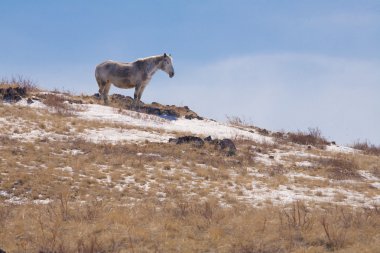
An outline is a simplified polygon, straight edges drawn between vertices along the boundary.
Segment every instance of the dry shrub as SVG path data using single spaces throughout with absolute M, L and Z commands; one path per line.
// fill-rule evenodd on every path
M 43 101 L 43 103 L 53 109 L 55 113 L 56 113 L 63 116 L 71 116 L 73 115 L 75 111 L 73 107 L 71 107 L 69 103 L 67 103 L 66 99 L 61 95 L 56 94 L 52 93 L 48 93 Z
M 371 155 L 375 155 L 379 156 L 380 154 L 380 146 L 376 146 L 376 145 L 369 143 L 371 142 L 366 141 L 362 142 L 358 141 L 352 145 L 353 148 L 364 151 L 364 153 Z
M 310 128 L 309 127 L 308 132 L 304 132 L 300 131 L 294 133 L 290 132 L 285 136 L 286 140 L 291 141 L 291 142 L 303 145 L 311 145 L 319 148 L 323 148 L 324 146 L 328 144 L 328 141 L 323 137 L 321 132 L 320 129 L 316 128 Z
M 215 199 L 186 199 L 179 197 L 173 201 L 158 202 L 146 199 L 132 206 L 116 205 L 111 200 L 103 201 L 91 200 L 79 205 L 72 202 L 62 205 L 60 199 L 46 206 L 12 206 L 0 234 L 0 244 L 8 252 L 156 252 L 326 252 L 339 249 L 354 252 L 364 247 L 369 252 L 374 251 L 379 242 L 380 213 L 378 209 L 353 209 L 342 207 L 325 207 L 324 211 L 308 207 L 300 201 L 286 207 L 271 207 L 259 209 L 240 204 L 235 205 L 229 208 L 221 207 Z M 0 205 L 0 210 L 5 207 Z
M 272 177 L 280 175 L 283 175 L 289 171 L 288 169 L 281 164 L 277 164 L 279 165 L 269 167 L 265 170 L 268 174 L 268 175 Z
M 241 127 L 251 129 L 253 129 L 249 131 L 255 131 L 262 135 L 267 136 L 271 135 L 270 134 L 270 131 L 266 130 L 268 129 L 257 127 L 255 126 L 244 118 L 242 118 L 238 116 L 226 116 L 227 120 L 227 123 L 233 126 L 237 127 Z
M 360 174 L 358 173 L 359 167 L 358 163 L 356 161 L 353 157 L 348 158 L 339 156 L 335 157 L 327 158 L 320 158 L 319 161 L 320 165 L 324 167 L 327 170 L 329 178 L 338 180 L 355 179 L 361 178 Z
M 0 144 L 5 145 L 11 145 L 17 143 L 17 141 L 16 140 L 9 137 L 8 135 L 0 134 Z
M 361 240 L 363 237 L 373 235 L 380 224 L 378 219 L 380 214 L 378 208 L 370 209 L 363 209 L 355 210 L 350 208 L 336 207 L 335 208 L 326 210 L 326 212 L 319 217 L 320 225 L 322 226 L 325 237 L 327 239 L 326 246 L 328 249 L 335 250 L 346 248 L 355 243 L 355 240 Z M 366 230 L 367 235 L 360 234 Z
M 32 92 L 40 91 L 40 90 L 37 85 L 34 81 L 28 78 L 26 78 L 20 75 L 19 75 L 15 77 L 10 78 L 12 79 L 2 78 L 0 81 L 0 86 L 11 87 L 16 87 L 25 88 L 25 89 L 27 93 Z
M 371 173 L 377 177 L 380 178 L 380 167 L 375 167 L 371 169 Z
M 242 117 L 234 116 L 226 116 L 227 120 L 227 123 L 232 124 L 230 125 L 245 127 L 250 125 L 246 120 L 241 118 Z

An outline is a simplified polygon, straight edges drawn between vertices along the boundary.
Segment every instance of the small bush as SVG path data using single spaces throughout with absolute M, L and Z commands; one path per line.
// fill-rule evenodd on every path
M 2 78 L 0 81 L 0 86 L 7 87 L 16 87 L 25 88 L 27 93 L 31 92 L 40 91 L 40 90 L 35 82 L 30 79 L 24 77 L 20 75 L 18 76 L 10 78 L 12 79 Z
M 228 123 L 235 126 L 240 126 L 245 127 L 250 125 L 246 120 L 241 118 L 242 117 L 234 116 L 226 116 L 227 120 L 227 124 Z
M 380 146 L 377 146 L 368 142 L 369 141 L 363 141 L 365 142 L 356 141 L 352 146 L 353 148 L 364 151 L 364 153 L 372 155 L 380 155 Z
M 323 136 L 319 128 L 310 128 L 309 127 L 308 132 L 297 131 L 299 132 L 293 133 L 288 133 L 285 137 L 285 139 L 294 143 L 295 143 L 303 145 L 311 145 L 320 148 L 322 148 L 329 143 L 328 142 Z
M 349 159 L 337 157 L 333 158 L 324 158 L 320 159 L 320 164 L 328 169 L 327 170 L 327 171 L 331 179 L 342 180 L 357 178 L 361 177 L 359 173 L 357 171 L 359 170 L 359 166 L 357 162 L 353 159 Z
M 66 116 L 70 116 L 74 114 L 74 109 L 68 104 L 63 96 L 51 93 L 49 93 L 48 95 L 47 93 L 45 100 L 42 102 L 46 105 L 52 108 L 57 114 Z

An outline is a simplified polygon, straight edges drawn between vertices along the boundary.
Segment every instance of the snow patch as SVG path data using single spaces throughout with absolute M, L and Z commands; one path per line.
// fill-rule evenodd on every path
M 180 118 L 176 120 L 166 120 L 160 117 L 126 110 L 116 110 L 113 108 L 106 106 L 89 104 L 85 104 L 80 106 L 83 110 L 76 113 L 80 118 L 91 120 L 97 120 L 109 122 L 118 123 L 144 128 L 162 129 L 168 132 L 182 132 L 196 134 L 194 135 L 210 136 L 221 139 L 226 138 L 248 139 L 260 142 L 267 142 L 272 143 L 273 141 L 271 137 L 262 136 L 262 135 L 245 130 L 238 129 L 229 125 L 206 119 L 202 120 L 195 119 L 191 120 Z
M 310 168 L 314 166 L 313 163 L 312 163 L 308 161 L 300 161 L 302 162 L 298 162 L 294 163 L 297 165 L 295 166 L 302 167 Z
M 327 146 L 326 147 L 326 151 L 328 151 L 340 153 L 354 153 L 358 150 L 356 150 L 350 147 L 339 146 L 335 145 L 329 145 Z
M 87 129 L 79 136 L 89 141 L 96 143 L 107 142 L 116 143 L 125 141 L 130 142 L 142 142 L 146 141 L 155 142 L 168 142 L 169 138 L 174 137 L 170 135 L 166 135 L 156 132 L 150 132 L 141 130 L 133 129 L 127 129 L 105 128 L 99 129 Z

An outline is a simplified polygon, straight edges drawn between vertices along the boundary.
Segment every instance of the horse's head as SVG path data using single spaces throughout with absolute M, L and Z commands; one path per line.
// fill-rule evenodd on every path
M 174 70 L 172 62 L 172 57 L 169 55 L 167 55 L 166 52 L 163 56 L 160 66 L 160 69 L 167 73 L 171 79 L 174 75 Z

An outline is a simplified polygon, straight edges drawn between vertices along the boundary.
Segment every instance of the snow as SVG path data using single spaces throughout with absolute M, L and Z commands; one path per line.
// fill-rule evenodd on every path
M 55 140 L 64 139 L 68 137 L 65 135 L 53 133 L 38 129 L 35 129 L 28 132 L 16 133 L 14 133 L 12 134 L 11 138 L 20 139 L 20 140 L 25 142 L 29 142 L 33 141 L 37 139 L 42 139 L 47 138 L 50 140 Z
M 75 137 L 79 137 L 95 143 L 109 142 L 113 143 L 128 142 L 140 143 L 145 141 L 154 142 L 166 142 L 180 133 L 184 135 L 191 134 L 203 137 L 210 136 L 214 138 L 246 139 L 264 143 L 274 143 L 273 139 L 248 130 L 235 127 L 225 124 L 206 119 L 202 120 L 195 119 L 191 120 L 181 118 L 170 120 L 153 115 L 118 109 L 106 106 L 93 104 L 84 104 L 80 105 L 71 105 L 81 110 L 75 110 L 75 114 L 78 118 L 90 121 L 101 121 L 110 124 L 110 127 L 88 128 L 79 133 L 74 132 Z M 253 205 L 257 205 L 270 201 L 274 204 L 287 204 L 297 200 L 343 204 L 355 206 L 369 206 L 380 203 L 380 194 L 369 198 L 363 193 L 343 188 L 345 183 L 353 185 L 359 181 L 341 181 L 337 182 L 320 176 L 313 176 L 293 171 L 285 174 L 291 184 L 272 187 L 259 180 L 267 179 L 268 175 L 260 172 L 255 168 L 247 168 L 248 175 L 254 177 L 254 181 L 250 183 L 250 188 L 234 184 L 228 188 L 234 194 L 238 188 L 243 193 L 236 197 Z M 281 164 L 307 168 L 311 168 L 315 165 L 308 160 L 322 157 L 315 154 L 309 153 L 303 146 L 298 149 L 287 147 L 287 150 L 275 149 L 267 154 L 257 153 L 254 159 L 266 166 L 272 166 Z M 39 138 L 59 139 L 70 137 L 41 129 L 36 125 L 17 117 L 7 118 L 0 117 L 0 123 L 8 127 L 11 138 L 16 138 L 28 141 L 32 141 Z M 192 176 L 189 182 L 193 187 L 210 189 L 211 193 L 219 197 L 226 194 L 188 168 L 161 170 L 165 175 L 173 175 L 177 173 L 181 173 Z M 125 190 L 130 185 L 136 186 L 145 191 L 149 191 L 152 185 L 158 183 L 153 180 L 148 180 L 143 183 L 137 183 L 133 175 L 124 176 L 123 180 L 116 182 L 114 188 L 120 191 Z M 20 204 L 24 203 L 45 204 L 51 203 L 51 199 L 26 200 L 0 190 L 0 196 L 5 197 L 8 203 Z M 294 185 L 298 178 L 328 182 L 327 187 L 311 187 Z M 380 179 L 367 171 L 361 170 L 360 174 L 373 188 L 380 189 Z M 336 153 L 353 153 L 357 151 L 353 148 L 334 145 L 328 145 L 325 150 Z M 16 105 L 42 109 L 49 109 L 39 101 L 29 104 L 23 99 Z M 106 178 L 97 182 L 104 184 L 112 184 L 112 176 L 106 172 Z M 166 193 L 161 189 L 157 189 L 156 195 L 158 199 L 166 199 Z M 74 175 L 74 168 L 66 166 L 57 169 Z M 79 148 L 65 151 L 73 155 L 84 154 Z M 205 164 L 195 164 L 201 169 L 219 170 Z M 160 154 L 148 153 L 137 153 L 137 156 L 144 156 L 160 157 Z M 29 125 L 28 131 L 13 131 L 24 125 Z M 229 174 L 233 179 L 238 176 L 237 172 L 231 168 Z M 107 170 L 108 166 L 98 165 L 101 171 Z M 145 168 L 150 173 L 157 168 Z M 88 177 L 80 173 L 79 177 Z
M 58 169 L 65 172 L 69 172 L 71 175 L 73 172 L 73 168 L 69 166 L 68 166 L 61 168 L 56 168 Z
M 31 100 L 34 102 L 29 104 L 27 101 L 28 100 L 24 98 L 22 99 L 16 103 L 16 105 L 21 106 L 27 106 L 33 108 L 45 109 L 48 108 L 47 106 L 40 101 L 36 100 Z
M 367 180 L 372 181 L 380 181 L 380 179 L 378 177 L 374 176 L 370 173 L 367 171 L 362 170 L 358 171 L 358 172 L 361 176 Z
M 340 153 L 354 153 L 358 150 L 352 149 L 354 148 L 349 147 L 334 145 L 328 145 L 330 146 L 326 146 L 326 151 L 328 151 Z
M 322 181 L 329 180 L 323 177 L 317 176 L 313 176 L 302 173 L 292 172 L 290 172 L 285 175 L 289 178 L 293 178 L 293 179 L 297 177 L 306 178 L 306 179 L 315 180 L 320 180 Z
M 297 165 L 295 166 L 302 167 L 310 168 L 314 166 L 313 163 L 312 163 L 308 161 L 300 161 L 302 162 L 298 162 L 294 163 Z
M 303 151 L 293 150 L 286 151 L 280 150 L 274 150 L 274 152 L 269 152 L 269 154 L 267 154 L 257 153 L 255 160 L 262 163 L 267 166 L 282 164 L 282 165 L 286 164 L 286 158 L 289 157 L 293 156 L 303 158 L 317 158 L 321 157 L 313 154 L 310 154 Z M 296 165 L 300 167 L 312 167 L 314 166 L 311 162 L 307 161 L 304 161 L 300 162 L 296 162 Z
M 260 142 L 273 142 L 272 138 L 248 131 L 240 129 L 221 123 L 206 119 L 202 120 L 195 119 L 191 120 L 180 118 L 176 120 L 169 120 L 153 115 L 149 115 L 132 111 L 122 110 L 117 110 L 108 106 L 89 104 L 81 105 L 82 111 L 77 112 L 78 117 L 89 120 L 98 120 L 106 122 L 120 123 L 145 129 L 148 128 L 164 130 L 162 136 L 166 134 L 166 138 L 161 141 L 166 141 L 171 136 L 166 132 L 181 132 L 204 136 L 210 136 L 214 138 L 247 139 L 254 140 Z
M 150 132 L 141 130 L 133 129 L 126 129 L 104 128 L 99 129 L 87 129 L 82 133 L 78 135 L 87 140 L 95 143 L 108 142 L 116 143 L 125 141 L 130 142 L 142 142 L 146 141 L 155 142 L 168 142 L 169 138 L 174 137 L 170 135 L 163 135 L 157 132 Z
M 245 188 L 242 188 L 243 196 L 237 196 L 242 200 L 244 200 L 254 205 L 257 205 L 264 202 L 269 201 L 276 205 L 289 204 L 299 200 L 315 202 L 325 202 L 345 205 L 358 206 L 373 207 L 373 204 L 377 205 L 380 204 L 380 200 L 379 196 L 372 198 L 367 198 L 364 194 L 354 191 L 336 188 L 322 187 L 317 187 L 312 189 L 304 187 L 280 185 L 275 189 L 268 188 L 266 185 L 260 182 L 253 182 L 251 191 Z M 336 198 L 337 194 L 342 195 L 341 200 Z

